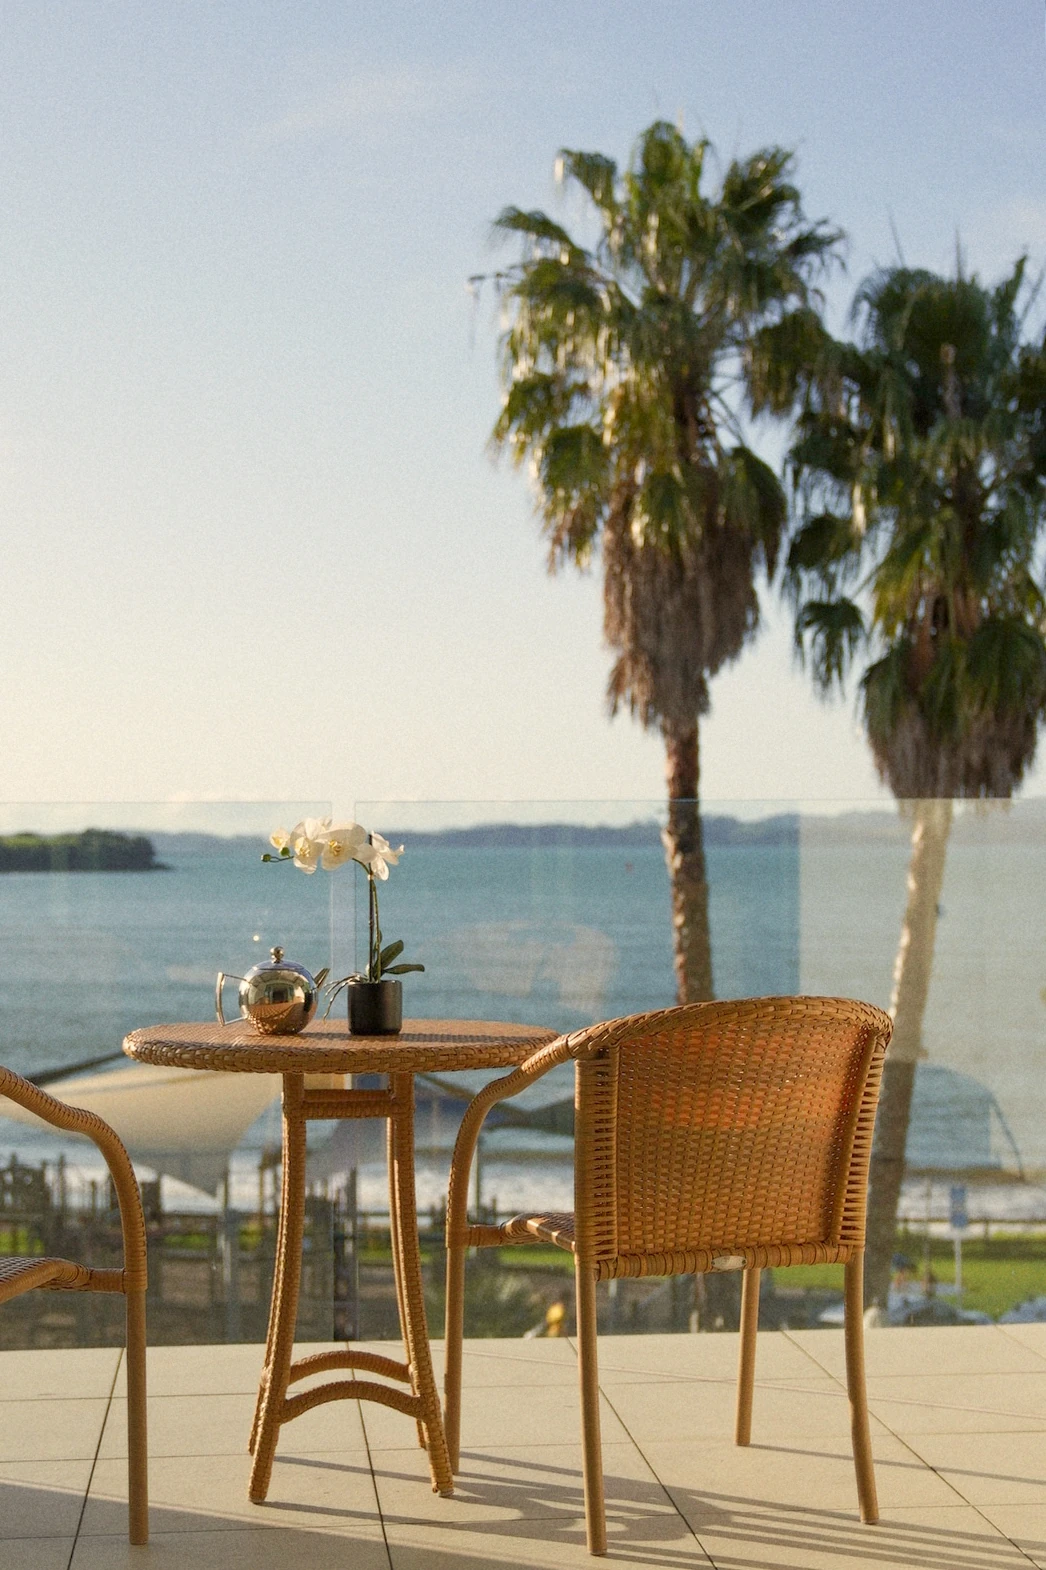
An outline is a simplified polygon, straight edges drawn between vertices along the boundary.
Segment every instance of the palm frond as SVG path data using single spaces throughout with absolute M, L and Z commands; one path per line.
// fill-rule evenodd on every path
M 842 688 L 849 667 L 865 635 L 865 623 L 860 609 L 854 601 L 841 597 L 833 600 L 808 601 L 801 607 L 796 622 L 796 643 L 801 659 L 809 662 L 815 683 L 824 692 L 828 692 L 837 684 Z
M 721 485 L 722 522 L 727 528 L 752 537 L 762 554 L 768 578 L 773 578 L 787 519 L 787 501 L 779 480 L 771 468 L 746 445 L 738 444 L 727 456 L 723 466 Z
M 745 379 L 750 408 L 755 415 L 765 412 L 779 415 L 791 412 L 803 390 L 813 382 L 825 387 L 831 377 L 840 378 L 842 371 L 837 346 L 816 311 L 804 306 L 762 326 L 749 336 L 744 346 Z
M 582 187 L 588 194 L 608 229 L 612 228 L 618 216 L 617 182 L 618 170 L 614 160 L 601 154 L 563 148 L 558 155 L 557 174 L 561 179 L 571 179 Z
M 1032 627 L 1020 616 L 997 616 L 985 621 L 970 640 L 967 657 L 972 699 L 979 708 L 1002 714 L 1025 712 L 1031 714 L 1040 714 L 1046 705 L 1046 642 L 1041 628 Z
M 519 234 L 533 241 L 557 246 L 568 252 L 574 252 L 578 249 L 567 231 L 541 210 L 525 210 L 512 206 L 503 209 L 491 226 L 495 235 L 506 235 Z

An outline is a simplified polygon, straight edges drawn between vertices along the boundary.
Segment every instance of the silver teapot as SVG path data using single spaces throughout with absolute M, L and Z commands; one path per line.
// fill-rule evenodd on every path
M 300 964 L 284 960 L 282 947 L 272 947 L 270 962 L 256 964 L 244 977 L 222 972 L 217 975 L 215 995 L 216 1017 L 222 1025 L 239 1022 L 226 1020 L 223 1010 L 223 989 L 227 980 L 239 981 L 238 999 L 241 1019 L 249 1019 L 262 1034 L 287 1035 L 299 1033 L 308 1025 L 315 1013 L 321 988 L 330 967 L 325 967 L 314 976 Z

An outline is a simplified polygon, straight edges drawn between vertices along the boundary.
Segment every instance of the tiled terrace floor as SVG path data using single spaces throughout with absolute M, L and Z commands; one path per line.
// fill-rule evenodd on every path
M 166 1348 L 150 1353 L 152 1542 L 146 1550 L 127 1547 L 121 1355 L 107 1351 L 0 1353 L 0 1565 L 5 1570 L 145 1570 L 484 1570 L 488 1567 L 589 1565 L 584 1546 L 574 1351 L 566 1341 L 476 1341 L 467 1345 L 463 1471 L 453 1500 L 433 1496 L 411 1422 L 387 1408 L 343 1402 L 312 1410 L 283 1432 L 268 1505 L 248 1504 L 246 1443 L 261 1352 L 255 1346 Z M 670 1569 L 712 1565 L 724 1570 L 848 1567 L 878 1570 L 1000 1570 L 1046 1564 L 1046 1325 L 871 1331 L 867 1349 L 882 1523 L 864 1528 L 857 1522 L 839 1331 L 762 1334 L 752 1447 L 737 1451 L 731 1441 L 736 1336 L 607 1337 L 600 1344 L 611 1563 Z

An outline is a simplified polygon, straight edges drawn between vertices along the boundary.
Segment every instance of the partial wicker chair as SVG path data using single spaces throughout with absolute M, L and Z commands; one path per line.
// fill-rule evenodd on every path
M 468 1247 L 550 1242 L 574 1253 L 587 1534 L 591 1553 L 607 1551 L 599 1422 L 595 1287 L 600 1280 L 743 1269 L 736 1442 L 746 1446 L 750 1436 L 761 1267 L 836 1262 L 845 1264 L 845 1345 L 853 1447 L 861 1518 L 870 1524 L 878 1518 L 864 1375 L 862 1297 L 867 1177 L 882 1064 L 893 1026 L 888 1016 L 872 1006 L 844 999 L 789 997 L 697 1004 L 611 1021 L 558 1039 L 476 1095 L 465 1113 L 452 1160 L 447 1222 L 446 1431 L 453 1469 L 458 1470 L 465 1254 Z M 482 1122 L 490 1108 L 570 1058 L 575 1061 L 575 1213 L 523 1215 L 501 1225 L 468 1225 L 469 1172 Z
M 148 1543 L 145 1302 L 147 1281 L 146 1233 L 138 1186 L 127 1152 L 113 1129 L 94 1113 L 64 1104 L 10 1070 L 0 1067 L 0 1093 L 55 1127 L 90 1138 L 102 1153 L 112 1178 L 120 1211 L 124 1261 L 123 1268 L 92 1268 L 60 1258 L 0 1256 L 0 1304 L 32 1289 L 114 1292 L 124 1294 L 126 1302 L 126 1355 L 128 1434 L 129 1538 L 134 1546 Z

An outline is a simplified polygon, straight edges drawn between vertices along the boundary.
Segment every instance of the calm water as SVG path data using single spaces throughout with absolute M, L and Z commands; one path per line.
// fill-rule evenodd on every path
M 357 884 L 350 869 L 308 878 L 291 868 L 260 865 L 263 842 L 229 840 L 207 854 L 166 841 L 160 853 L 173 867 L 165 874 L 9 875 L 0 878 L 0 1060 L 23 1072 L 58 1067 L 114 1051 L 129 1028 L 165 1020 L 209 1018 L 216 970 L 243 971 L 277 942 L 311 968 L 332 963 L 336 976 L 354 968 L 363 951 Z M 673 1002 L 668 883 L 660 848 L 410 849 L 381 892 L 385 940 L 400 936 L 427 973 L 405 978 L 407 1012 L 416 1016 L 490 1017 L 567 1027 Z M 952 836 L 924 1040 L 931 1060 L 971 1076 L 995 1095 L 1028 1168 L 1046 1168 L 1046 843 L 1036 817 L 1015 815 Z M 797 845 L 713 847 L 709 853 L 716 990 L 721 996 L 801 991 L 852 994 L 887 1006 L 905 897 L 906 830 L 880 836 L 826 834 L 805 821 Z
M 288 866 L 261 866 L 261 843 L 233 841 L 217 855 L 163 848 L 170 872 L 146 874 L 13 874 L 0 878 L 0 1006 L 4 1061 L 21 1072 L 60 1067 L 116 1049 L 126 1031 L 150 1022 L 211 1017 L 216 970 L 242 973 L 276 943 L 313 970 L 330 963 L 336 976 L 353 969 L 365 951 L 363 891 L 351 869 L 308 877 Z M 570 1028 L 606 1017 L 670 1004 L 674 996 L 667 875 L 660 849 L 419 849 L 406 855 L 380 893 L 385 941 L 402 936 L 426 972 L 405 979 L 407 1012 L 416 1016 L 499 1018 Z M 799 978 L 798 853 L 790 846 L 712 851 L 710 865 L 718 989 L 726 995 L 796 990 Z M 234 989 L 228 988 L 227 1009 L 235 1008 Z

